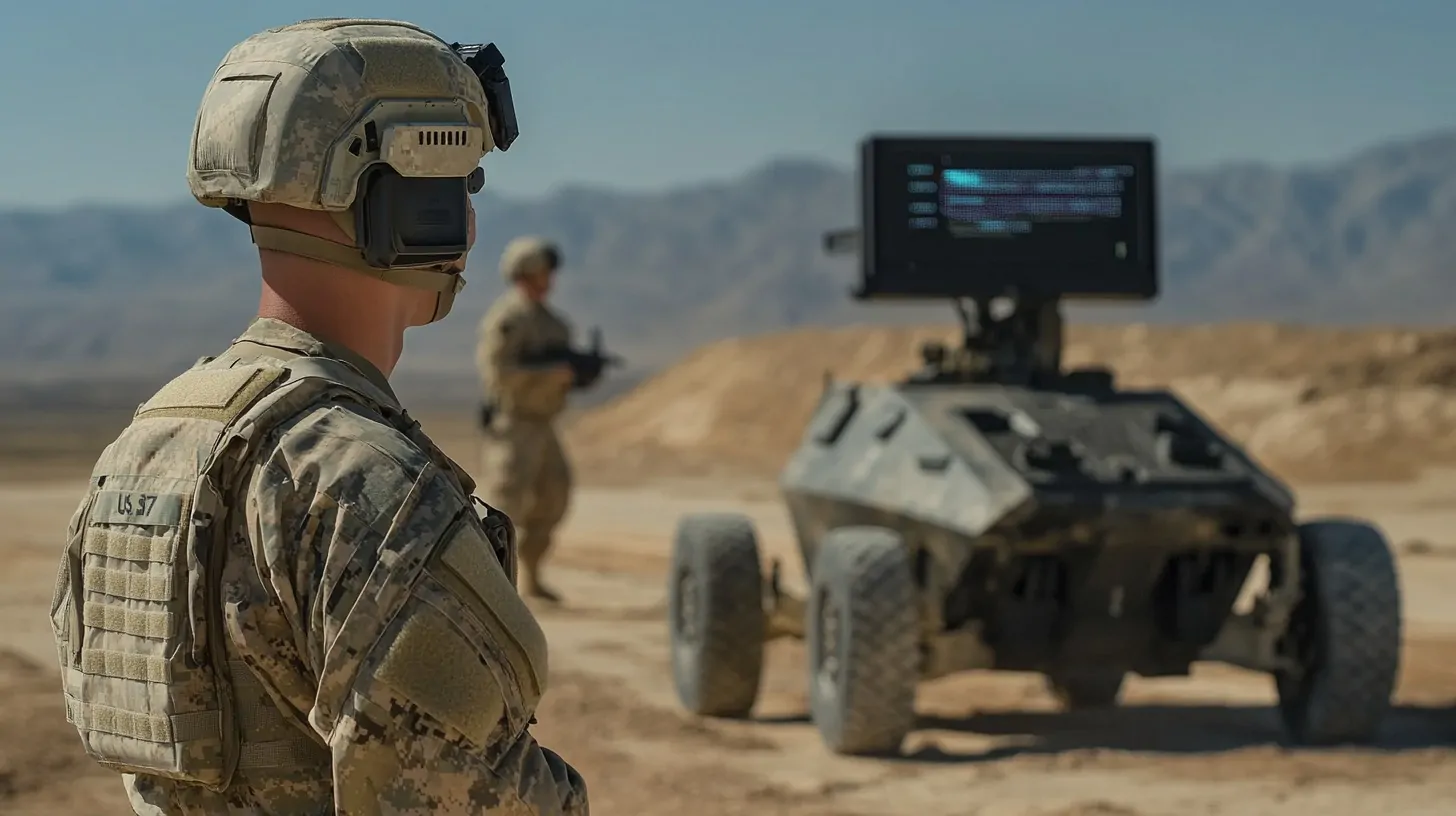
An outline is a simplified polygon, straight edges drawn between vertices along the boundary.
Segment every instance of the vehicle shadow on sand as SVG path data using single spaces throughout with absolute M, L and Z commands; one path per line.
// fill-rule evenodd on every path
M 899 757 L 905 761 L 950 763 L 983 762 L 1028 755 L 1048 755 L 1097 749 L 1141 753 L 1182 754 L 1214 754 L 1261 746 L 1301 749 L 1289 745 L 1277 708 L 1263 706 L 1169 705 L 1143 704 L 1105 710 L 1069 712 L 984 712 L 961 718 L 921 716 L 916 727 L 922 738 L 909 743 L 922 745 Z M 1345 747 L 1367 753 L 1393 753 L 1448 747 L 1456 750 L 1456 707 L 1429 708 L 1404 705 L 1393 707 L 1374 745 Z M 952 732 L 1007 739 L 1016 743 L 963 752 L 949 749 L 937 743 L 934 732 Z
M 1456 749 L 1456 707 L 1394 706 L 1373 745 L 1314 749 L 1289 745 L 1277 709 L 1266 706 L 1174 705 L 1140 704 L 1105 710 L 1069 712 L 1023 711 L 982 712 L 963 717 L 920 715 L 915 732 L 907 742 L 908 751 L 890 760 L 921 763 L 968 764 L 993 762 L 1019 756 L 1045 756 L 1093 750 L 1174 755 L 1216 754 L 1258 747 L 1288 748 L 1305 754 L 1323 750 L 1354 751 L 1369 754 L 1393 754 L 1444 748 Z M 754 722 L 763 725 L 810 725 L 808 714 L 787 713 L 754 717 Z M 955 735 L 983 737 L 1001 744 L 960 751 L 946 745 L 957 742 Z

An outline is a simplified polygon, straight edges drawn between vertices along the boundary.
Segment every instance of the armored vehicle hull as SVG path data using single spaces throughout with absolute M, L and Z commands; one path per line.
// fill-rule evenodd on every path
M 849 384 L 831 386 L 780 481 L 806 564 L 813 564 L 829 531 L 844 527 L 877 526 L 895 530 L 908 551 L 921 597 L 919 620 L 927 638 L 975 627 L 986 650 L 979 655 L 947 654 L 936 660 L 942 665 L 1056 672 L 1062 664 L 1110 665 L 1147 675 L 1180 674 L 1217 637 L 1258 555 L 1275 555 L 1293 531 L 1291 493 L 1222 439 L 1170 393 L 931 385 L 870 388 Z
M 1127 672 L 1145 676 L 1185 675 L 1196 660 L 1217 660 L 1274 674 L 1291 737 L 1319 744 L 1370 739 L 1387 708 L 1396 673 L 1401 628 L 1397 580 L 1389 548 L 1377 529 L 1352 519 L 1296 524 L 1292 492 L 1170 392 L 1116 390 L 1105 372 L 1072 372 L 1051 388 L 909 382 L 891 386 L 830 384 L 779 481 L 811 583 L 807 599 L 789 596 L 773 574 L 763 577 L 752 524 L 733 516 L 689 516 L 679 529 L 670 593 L 675 669 L 681 698 L 694 712 L 746 716 L 756 696 L 763 640 L 781 635 L 808 638 L 811 713 L 829 747 L 844 754 L 893 751 L 913 725 L 914 688 L 922 680 L 971 669 L 1039 671 L 1068 707 L 1113 705 Z M 1245 611 L 1235 606 L 1260 561 L 1269 579 Z

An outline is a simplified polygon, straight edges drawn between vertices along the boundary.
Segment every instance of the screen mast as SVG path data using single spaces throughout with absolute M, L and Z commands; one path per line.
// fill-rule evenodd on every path
M 861 143 L 859 172 L 861 229 L 826 234 L 826 251 L 860 255 L 860 279 L 853 295 L 860 300 L 952 299 L 965 329 L 962 349 L 926 348 L 927 378 L 1032 384 L 1061 376 L 1062 300 L 1152 301 L 1158 294 L 1156 223 L 1155 146 L 1151 139 L 1034 138 L 983 138 L 874 136 Z

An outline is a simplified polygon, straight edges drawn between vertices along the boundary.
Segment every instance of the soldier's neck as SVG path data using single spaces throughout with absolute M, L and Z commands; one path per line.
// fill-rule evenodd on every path
M 266 268 L 257 317 L 279 320 L 317 337 L 321 340 L 344 347 L 368 360 L 386 377 L 390 376 L 402 354 L 406 324 L 398 303 L 389 298 L 372 297 L 372 293 L 356 285 L 333 286 L 312 276 L 300 275 L 272 274 Z M 346 275 L 354 275 L 344 270 L 338 270 Z
M 529 302 L 540 305 L 544 305 L 547 295 L 547 291 L 535 288 L 524 282 L 517 282 L 515 286 L 521 297 Z

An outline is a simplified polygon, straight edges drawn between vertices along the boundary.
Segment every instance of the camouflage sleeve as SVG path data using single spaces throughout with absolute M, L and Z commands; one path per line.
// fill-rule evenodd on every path
M 527 729 L 521 699 L 501 669 L 509 661 L 495 662 L 481 652 L 498 651 L 506 644 L 474 645 L 462 630 L 474 627 L 468 611 L 435 579 L 427 576 L 385 636 L 366 659 L 331 737 L 336 777 L 336 806 L 343 812 L 367 812 L 382 801 L 393 814 L 473 813 L 584 816 L 590 813 L 584 779 L 557 754 L 539 745 Z M 450 613 L 464 616 L 467 626 L 452 626 Z
M 474 509 L 445 471 L 395 429 L 335 405 L 289 431 L 255 483 L 252 521 L 269 579 L 268 597 L 249 605 L 252 632 L 233 630 L 248 661 L 297 708 L 327 743 L 332 756 L 335 806 L 341 813 L 435 814 L 439 813 L 588 814 L 586 788 L 579 774 L 557 755 L 537 744 L 528 730 L 548 677 L 545 636 L 498 563 Z M 309 674 L 306 694 L 288 694 Z

